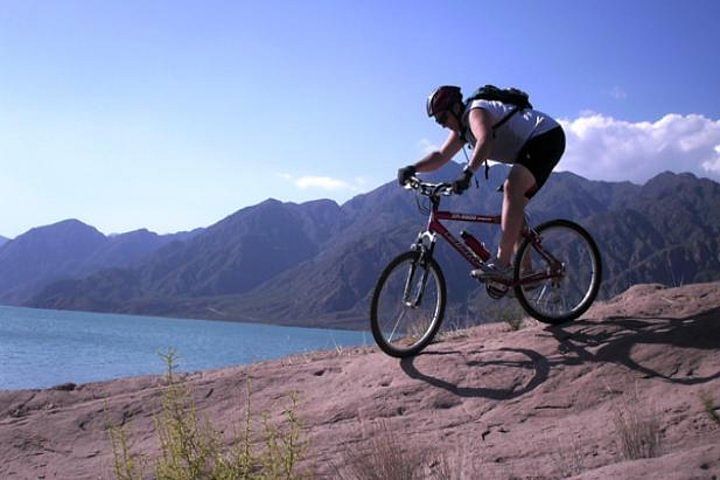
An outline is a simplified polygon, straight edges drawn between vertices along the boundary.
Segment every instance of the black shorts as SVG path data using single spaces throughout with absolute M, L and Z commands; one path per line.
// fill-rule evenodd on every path
M 528 169 L 533 175 L 536 182 L 535 186 L 528 191 L 525 196 L 529 199 L 533 197 L 545 183 L 549 177 L 552 170 L 556 166 L 563 154 L 566 146 L 565 135 L 562 127 L 559 126 L 549 131 L 531 139 L 523 146 L 519 153 L 515 163 L 522 165 Z

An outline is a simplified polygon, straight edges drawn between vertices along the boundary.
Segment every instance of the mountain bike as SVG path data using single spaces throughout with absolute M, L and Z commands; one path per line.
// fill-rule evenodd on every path
M 441 326 L 447 299 L 446 282 L 440 266 L 433 256 L 438 236 L 444 239 L 475 269 L 480 268 L 491 256 L 482 242 L 466 231 L 460 233 L 461 241 L 444 226 L 442 221 L 470 222 L 500 225 L 502 216 L 459 213 L 440 210 L 441 198 L 454 194 L 451 183 L 427 183 L 413 176 L 405 186 L 430 199 L 427 228 L 421 232 L 409 250 L 392 259 L 382 272 L 377 282 L 372 296 L 370 317 L 372 333 L 377 344 L 388 355 L 401 358 L 415 355 L 424 349 L 434 338 Z M 486 292 L 495 300 L 512 293 L 527 314 L 544 323 L 559 324 L 577 319 L 589 308 L 597 296 L 602 276 L 600 252 L 591 235 L 579 225 L 569 220 L 559 219 L 548 221 L 534 228 L 529 225 L 526 217 L 521 233 L 521 239 L 514 256 L 512 279 L 505 281 L 495 280 L 486 283 Z

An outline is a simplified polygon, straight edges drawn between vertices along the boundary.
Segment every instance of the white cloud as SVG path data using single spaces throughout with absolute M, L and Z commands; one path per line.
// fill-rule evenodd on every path
M 720 145 L 715 145 L 714 149 L 716 153 L 716 157 L 713 162 L 713 160 L 708 160 L 710 161 L 703 162 L 702 166 L 705 170 L 709 172 L 713 172 L 720 177 Z
M 583 112 L 578 119 L 561 121 L 567 136 L 567 149 L 557 169 L 571 171 L 588 178 L 617 181 L 628 180 L 641 183 L 662 171 L 687 172 L 720 180 L 720 122 L 695 114 L 687 115 L 669 114 L 654 122 L 631 122 L 619 120 L 592 112 Z
M 303 176 L 294 180 L 294 184 L 301 189 L 317 188 L 325 190 L 340 190 L 347 189 L 350 187 L 348 183 L 344 181 L 324 176 Z
M 368 180 L 362 177 L 355 178 L 352 183 L 350 182 L 325 176 L 315 176 L 309 175 L 296 177 L 292 174 L 282 173 L 277 175 L 290 182 L 298 188 L 302 190 L 316 189 L 336 192 L 343 191 L 359 192 L 363 191 L 368 184 Z

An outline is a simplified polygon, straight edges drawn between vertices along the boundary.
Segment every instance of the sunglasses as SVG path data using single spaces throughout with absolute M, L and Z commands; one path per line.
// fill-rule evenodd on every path
M 441 111 L 443 112 L 438 112 L 435 116 L 435 120 L 437 123 L 442 125 L 446 123 L 449 116 L 449 112 L 447 111 Z

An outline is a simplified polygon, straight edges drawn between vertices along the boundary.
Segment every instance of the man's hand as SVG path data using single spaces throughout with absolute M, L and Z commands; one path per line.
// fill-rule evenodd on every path
M 469 188 L 471 179 L 474 174 L 470 168 L 466 167 L 463 171 L 461 175 L 458 179 L 453 182 L 453 192 L 457 194 L 461 194 Z
M 399 169 L 398 172 L 398 183 L 403 187 L 409 180 L 412 177 L 416 174 L 416 167 L 413 165 L 409 165 Z

